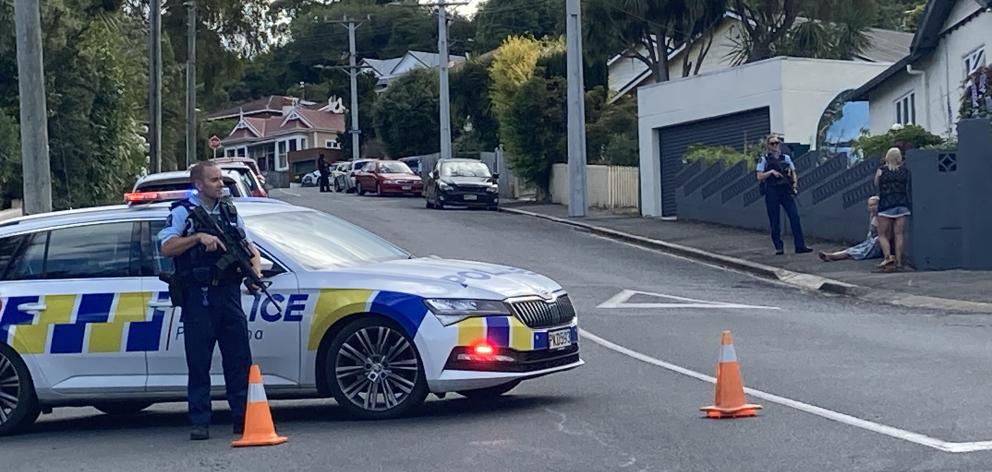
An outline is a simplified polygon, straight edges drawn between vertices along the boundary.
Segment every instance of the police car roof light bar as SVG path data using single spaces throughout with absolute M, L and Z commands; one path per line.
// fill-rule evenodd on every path
M 153 203 L 157 202 L 182 199 L 187 198 L 193 193 L 187 190 L 179 190 L 177 191 L 149 192 L 143 192 L 125 193 L 124 198 L 126 203 L 131 204 Z

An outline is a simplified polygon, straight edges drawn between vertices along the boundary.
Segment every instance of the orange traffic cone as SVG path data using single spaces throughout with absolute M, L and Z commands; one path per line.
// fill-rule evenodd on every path
M 762 406 L 753 404 L 746 404 L 743 382 L 733 344 L 731 332 L 727 330 L 722 333 L 720 355 L 717 370 L 714 405 L 700 408 L 710 418 L 727 418 L 755 416 Z
M 248 400 L 246 412 L 244 433 L 242 439 L 233 442 L 232 446 L 237 447 L 278 445 L 287 442 L 287 438 L 276 434 L 265 392 L 260 368 L 256 365 L 252 365 L 249 378 L 249 385 Z

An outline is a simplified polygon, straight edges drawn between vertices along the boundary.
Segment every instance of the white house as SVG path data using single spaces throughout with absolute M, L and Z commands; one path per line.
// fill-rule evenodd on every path
M 388 59 L 364 59 L 361 64 L 367 72 L 373 74 L 378 80 L 376 87 L 376 92 L 383 92 L 389 85 L 391 81 L 416 69 L 433 68 L 439 67 L 440 61 L 440 54 L 416 51 L 408 51 L 403 57 Z M 464 62 L 466 58 L 462 56 L 450 55 L 449 67 L 456 64 Z
M 843 92 L 855 89 L 888 68 L 892 63 L 882 63 L 779 57 L 638 88 L 638 110 L 642 212 L 646 216 L 674 216 L 675 192 L 674 179 L 682 167 L 682 158 L 691 144 L 722 145 L 738 148 L 757 143 L 770 133 L 783 136 L 787 142 L 816 148 L 823 113 Z
M 915 123 L 934 133 L 947 137 L 954 135 L 960 101 L 963 91 L 962 83 L 966 77 L 987 62 L 987 48 L 992 47 L 992 0 L 930 0 L 913 41 L 910 54 L 857 90 L 854 99 L 869 101 L 870 131 L 873 135 L 883 134 L 895 124 Z
M 740 16 L 729 10 L 724 16 L 709 32 L 686 45 L 681 45 L 669 54 L 669 75 L 672 79 L 683 77 L 683 70 L 688 60 L 691 70 L 690 75 L 725 69 L 733 66 L 734 41 L 743 35 Z M 872 28 L 867 31 L 870 46 L 863 52 L 858 54 L 853 60 L 862 62 L 892 63 L 901 59 L 909 53 L 913 34 L 882 29 Z M 650 70 L 643 62 L 622 52 L 608 61 L 609 79 L 609 88 L 615 93 L 610 100 L 613 101 L 636 90 L 640 86 L 650 82 Z M 702 50 L 707 50 L 700 65 L 696 64 Z

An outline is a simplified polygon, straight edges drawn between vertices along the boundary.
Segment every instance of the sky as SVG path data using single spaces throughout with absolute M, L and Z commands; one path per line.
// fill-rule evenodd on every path
M 454 7 L 453 9 L 458 12 L 464 15 L 469 16 L 474 15 L 478 8 L 483 2 L 483 0 L 468 0 L 470 4 L 462 6 Z

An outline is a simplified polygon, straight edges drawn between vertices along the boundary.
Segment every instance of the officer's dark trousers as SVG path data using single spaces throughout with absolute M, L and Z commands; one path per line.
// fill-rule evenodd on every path
M 221 286 L 208 287 L 205 304 L 202 289 L 195 286 L 188 289 L 182 313 L 186 357 L 189 375 L 188 380 L 188 405 L 191 422 L 195 425 L 209 425 L 211 419 L 210 376 L 211 361 L 216 344 L 222 355 L 227 398 L 231 409 L 233 424 L 243 424 L 247 400 L 248 376 L 251 360 L 246 317 L 242 309 L 240 286 L 235 283 Z
M 768 186 L 766 191 L 765 200 L 770 228 L 770 235 L 776 250 L 782 250 L 784 246 L 781 236 L 780 208 L 785 210 L 790 223 L 796 249 L 806 248 L 798 210 L 795 199 L 788 185 L 780 186 Z
M 326 173 L 319 173 L 319 179 L 320 192 L 330 192 L 331 190 L 329 183 L 329 175 Z

